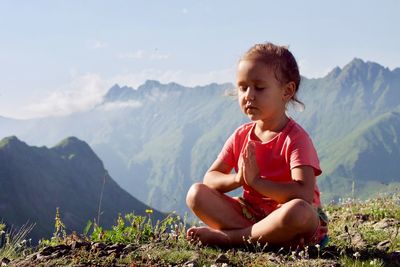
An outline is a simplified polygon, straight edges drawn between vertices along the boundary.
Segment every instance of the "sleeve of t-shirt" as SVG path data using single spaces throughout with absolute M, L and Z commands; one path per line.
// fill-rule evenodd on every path
M 234 151 L 234 147 L 236 136 L 236 130 L 226 141 L 223 147 L 218 156 L 218 158 L 227 164 L 233 167 L 236 165 Z
M 313 167 L 315 176 L 319 176 L 322 172 L 317 154 L 317 153 L 311 140 L 308 135 L 302 134 L 297 136 L 291 145 L 290 162 L 290 169 L 304 165 Z

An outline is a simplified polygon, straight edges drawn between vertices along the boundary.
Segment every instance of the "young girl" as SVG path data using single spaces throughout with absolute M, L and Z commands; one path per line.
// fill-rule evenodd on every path
M 252 122 L 240 126 L 228 139 L 219 155 L 205 175 L 203 183 L 193 184 L 187 193 L 187 205 L 208 227 L 192 227 L 187 232 L 187 239 L 198 240 L 203 244 L 227 246 L 242 244 L 249 241 L 276 246 L 293 247 L 319 243 L 327 237 L 327 221 L 321 209 L 319 189 L 316 184 L 316 176 L 321 174 L 318 157 L 311 140 L 305 130 L 286 114 L 288 104 L 293 101 L 302 104 L 296 97 L 300 82 L 300 76 L 296 60 L 287 48 L 269 43 L 254 45 L 239 61 L 237 69 L 237 89 L 239 104 L 242 111 Z M 233 198 L 224 193 L 243 186 L 243 197 Z M 230 173 L 234 167 L 236 173 Z

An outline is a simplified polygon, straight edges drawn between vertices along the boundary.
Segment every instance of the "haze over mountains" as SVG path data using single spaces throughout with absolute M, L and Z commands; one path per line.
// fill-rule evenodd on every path
M 40 145 L 51 145 L 68 136 L 75 136 L 89 143 L 103 161 L 110 174 L 123 188 L 142 201 L 164 211 L 186 212 L 185 199 L 187 188 L 194 182 L 201 181 L 204 174 L 219 152 L 227 137 L 241 124 L 249 120 L 240 111 L 235 98 L 225 93 L 235 87 L 231 84 L 214 84 L 190 88 L 175 83 L 163 84 L 156 81 L 148 81 L 137 89 L 116 85 L 111 88 L 98 106 L 88 111 L 73 114 L 69 116 L 27 120 L 0 119 L 0 137 L 15 135 L 31 144 Z M 323 174 L 318 180 L 324 201 L 351 196 L 366 197 L 383 190 L 388 191 L 400 185 L 400 147 L 398 143 L 400 132 L 400 68 L 390 70 L 376 63 L 355 59 L 342 68 L 336 68 L 324 77 L 316 79 L 303 78 L 300 90 L 300 99 L 307 105 L 304 112 L 289 111 L 291 115 L 309 132 L 319 153 Z

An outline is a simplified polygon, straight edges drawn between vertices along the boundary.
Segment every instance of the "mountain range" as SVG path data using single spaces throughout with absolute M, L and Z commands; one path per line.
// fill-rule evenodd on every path
M 157 81 L 147 81 L 137 88 L 115 85 L 105 94 L 102 102 L 90 110 L 65 116 L 26 120 L 0 118 L 0 136 L 16 135 L 34 145 L 49 145 L 67 136 L 75 136 L 89 143 L 119 185 L 140 200 L 163 211 L 175 210 L 180 213 L 187 211 L 185 203 L 186 191 L 193 182 L 201 181 L 205 172 L 218 154 L 228 136 L 240 125 L 248 120 L 240 111 L 234 92 L 234 85 L 227 83 L 193 87 L 187 87 L 174 83 L 163 84 Z M 302 78 L 298 97 L 307 107 L 300 113 L 295 106 L 287 112 L 310 133 L 319 155 L 323 174 L 318 179 L 323 202 L 327 202 L 345 197 L 355 197 L 366 198 L 382 191 L 396 190 L 400 184 L 400 157 L 398 141 L 400 134 L 400 68 L 391 70 L 373 62 L 368 62 L 355 58 L 342 68 L 337 67 L 325 76 L 317 79 Z
M 81 233 L 89 220 L 95 220 L 100 225 L 108 228 L 115 224 L 119 213 L 123 214 L 132 213 L 146 215 L 146 209 L 152 209 L 133 197 L 119 186 L 106 171 L 102 162 L 96 155 L 87 143 L 74 137 L 70 137 L 65 139 L 52 148 L 43 147 L 31 147 L 14 136 L 0 140 L 0 221 L 4 221 L 9 227 L 18 228 L 27 223 L 36 225 L 28 236 L 37 241 L 41 238 L 50 238 L 55 229 L 54 222 L 57 206 L 68 232 L 75 231 Z M 156 220 L 165 216 L 155 209 L 152 214 Z

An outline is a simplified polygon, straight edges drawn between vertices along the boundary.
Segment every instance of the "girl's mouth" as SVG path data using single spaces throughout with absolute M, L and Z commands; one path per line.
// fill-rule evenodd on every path
M 256 111 L 256 107 L 252 106 L 248 105 L 250 106 L 247 106 L 245 107 L 246 113 L 250 113 L 254 111 L 255 109 Z

